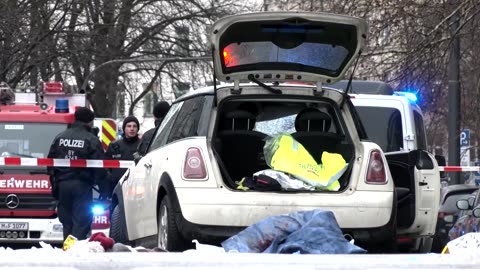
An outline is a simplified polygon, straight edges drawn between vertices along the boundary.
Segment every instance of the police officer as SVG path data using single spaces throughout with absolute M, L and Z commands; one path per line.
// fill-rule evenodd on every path
M 165 116 L 168 112 L 170 108 L 170 107 L 169 103 L 165 101 L 161 101 L 157 103 L 156 103 L 154 107 L 153 112 L 155 122 L 155 127 L 149 130 L 143 134 L 142 139 L 138 147 L 138 153 L 141 155 L 145 155 L 148 146 L 150 142 L 151 141 L 156 129 L 162 122 Z
M 52 188 L 58 200 L 58 217 L 63 226 L 63 232 L 64 240 L 69 234 L 80 240 L 85 239 L 90 231 L 92 220 L 91 204 L 92 206 L 92 186 L 96 183 L 100 187 L 101 196 L 108 196 L 108 187 L 106 184 L 107 173 L 105 169 L 97 168 L 89 168 L 49 167 L 49 173 L 53 177 Z M 66 130 L 57 135 L 52 144 L 48 156 L 50 158 L 77 160 L 75 159 L 104 159 L 104 155 L 102 146 L 98 138 L 90 131 L 93 125 L 94 113 L 89 109 L 85 107 L 81 107 L 75 111 L 75 122 Z
M 139 123 L 138 119 L 134 116 L 129 116 L 124 119 L 122 126 L 123 134 L 123 138 L 110 143 L 105 154 L 107 159 L 124 160 L 133 160 L 134 158 L 133 154 L 136 152 L 138 145 L 140 141 L 138 134 L 139 128 Z M 111 188 L 113 189 L 119 180 L 127 170 L 126 168 L 117 168 L 115 169 L 110 169 Z

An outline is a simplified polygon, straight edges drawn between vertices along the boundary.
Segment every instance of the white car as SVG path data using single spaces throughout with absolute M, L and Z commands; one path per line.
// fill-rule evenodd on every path
M 268 216 L 318 208 L 331 210 L 345 234 L 353 235 L 357 244 L 370 248 L 381 246 L 385 249 L 392 246 L 398 236 L 396 232 L 396 194 L 393 180 L 384 154 L 378 145 L 368 140 L 348 95 L 339 90 L 322 88 L 322 83 L 331 83 L 341 79 L 360 53 L 364 46 L 367 28 L 364 20 L 346 16 L 318 13 L 280 12 L 266 12 L 225 17 L 213 25 L 211 35 L 216 79 L 226 83 L 193 91 L 175 101 L 152 140 L 147 154 L 122 177 L 114 192 L 111 235 L 116 241 L 145 246 L 156 246 L 172 251 L 186 249 L 193 238 L 208 243 L 217 243 Z M 340 187 L 338 191 L 301 190 L 275 191 L 241 190 L 236 188 L 242 178 L 268 168 L 262 151 L 267 137 L 278 133 L 289 133 L 302 144 L 319 163 L 322 152 L 340 153 L 349 165 L 339 179 Z M 293 119 L 296 128 L 292 130 L 282 124 Z M 427 175 L 424 181 L 435 181 L 435 167 L 431 176 Z M 424 213 L 435 209 L 422 209 Z

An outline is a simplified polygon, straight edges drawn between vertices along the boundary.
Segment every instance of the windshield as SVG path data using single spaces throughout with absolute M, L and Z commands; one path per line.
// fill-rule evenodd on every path
M 297 132 L 295 124 L 298 114 L 297 112 L 287 113 L 295 109 L 301 110 L 294 105 L 286 103 L 287 106 L 272 106 L 265 102 L 262 112 L 259 116 L 254 128 L 254 130 L 264 133 L 270 136 L 282 133 L 291 134 Z M 316 108 L 331 119 L 326 127 L 322 125 L 322 132 L 328 132 L 343 135 L 336 123 L 340 122 L 336 118 L 336 114 L 330 114 L 333 110 L 329 104 L 321 103 Z
M 18 123 L 10 122 L 8 123 L 0 123 L 0 156 L 5 157 L 13 156 L 24 157 L 32 157 L 43 158 L 47 156 L 51 143 L 56 135 L 67 128 L 67 124 L 59 123 Z
M 378 107 L 372 107 L 356 106 L 356 110 L 364 127 L 369 139 L 378 144 L 384 152 L 391 152 L 403 150 L 403 131 L 401 113 L 396 108 Z

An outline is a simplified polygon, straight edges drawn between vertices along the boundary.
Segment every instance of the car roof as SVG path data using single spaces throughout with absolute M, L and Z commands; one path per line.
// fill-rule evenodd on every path
M 205 87 L 204 87 L 192 90 L 189 91 L 174 101 L 173 103 L 177 103 L 187 99 L 191 98 L 195 96 L 204 95 L 213 95 L 214 93 L 214 87 L 212 86 L 207 86 Z M 221 86 L 216 86 L 219 87 Z
M 393 88 L 388 83 L 381 81 L 356 80 L 352 80 L 351 89 L 349 93 L 356 94 L 363 94 L 382 95 L 386 95 L 393 96 L 394 92 Z M 342 80 L 335 83 L 326 85 L 328 87 L 336 88 L 345 91 L 348 84 L 348 80 Z
M 196 96 L 205 95 L 214 95 L 214 86 L 205 86 L 207 87 L 202 87 L 197 89 L 191 90 L 186 93 L 174 101 L 173 103 L 177 103 Z M 310 88 L 314 85 L 308 84 L 304 84 L 300 82 L 286 82 L 284 83 L 280 83 L 279 86 L 302 87 Z M 216 85 L 217 89 L 223 88 L 226 87 L 232 87 L 235 85 L 225 83 L 221 83 Z M 249 86 L 258 87 L 258 85 L 253 83 L 243 83 L 239 85 L 242 86 Z M 326 90 L 341 92 L 341 90 L 333 88 L 325 87 L 326 88 L 321 87 Z M 271 84 L 267 83 L 265 84 L 269 85 Z
M 479 187 L 479 186 L 468 184 L 459 184 L 457 185 L 451 185 L 444 188 L 443 188 L 441 193 L 442 193 L 441 203 L 445 203 L 444 202 L 446 198 L 447 197 L 453 193 L 462 193 L 464 192 L 468 194 L 480 188 Z
M 446 187 L 445 186 L 445 191 L 447 192 L 463 190 L 472 189 L 472 190 L 477 189 L 480 187 L 475 185 L 469 184 L 458 184 L 456 185 L 450 185 Z

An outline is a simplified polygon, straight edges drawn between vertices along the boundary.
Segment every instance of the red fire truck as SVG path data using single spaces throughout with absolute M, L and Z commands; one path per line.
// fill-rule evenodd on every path
M 76 107 L 86 106 L 86 98 L 84 94 L 65 94 L 63 82 L 44 82 L 39 90 L 18 92 L 9 89 L 15 93 L 15 101 L 0 106 L 0 157 L 42 158 L 46 158 L 51 143 L 56 135 L 67 128 L 69 124 L 74 123 L 74 114 Z M 46 167 L 36 166 L 0 166 L 0 243 L 10 242 L 31 243 L 42 241 L 50 243 L 59 243 L 63 242 L 62 226 L 57 217 L 56 208 L 56 200 L 52 197 L 49 177 L 46 173 Z M 94 122 L 100 131 L 98 135 L 105 148 L 115 136 L 116 124 L 113 119 L 96 119 Z M 99 205 L 91 205 L 94 216 L 91 230 L 109 230 L 109 213 L 106 207 Z

